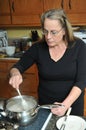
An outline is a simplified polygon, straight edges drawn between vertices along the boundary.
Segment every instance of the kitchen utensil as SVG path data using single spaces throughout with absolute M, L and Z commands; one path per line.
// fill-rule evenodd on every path
M 24 100 L 22 95 L 21 94 L 19 89 L 16 89 L 21 99 L 22 105 L 23 110 L 26 110 L 28 107 L 27 102 Z
M 28 96 L 22 95 L 23 99 L 27 102 L 28 107 L 26 107 L 25 111 L 21 106 L 21 98 L 20 96 L 16 96 L 11 98 L 7 101 L 6 110 L 7 117 L 12 120 L 16 122 L 14 123 L 19 123 L 17 124 L 22 125 L 24 126 L 30 124 L 36 117 L 38 113 L 38 110 L 41 108 L 47 109 L 51 109 L 53 107 L 63 107 L 63 105 L 59 104 L 50 104 L 38 106 L 37 100 L 33 97 L 32 96 Z
M 68 117 L 70 113 L 72 108 L 70 107 L 67 112 L 63 122 L 59 130 L 65 130 L 66 122 Z
M 67 121 L 66 125 L 65 130 L 85 130 L 86 128 L 86 121 L 81 117 L 73 115 L 69 115 Z M 56 126 L 59 130 L 61 126 L 62 125 L 65 118 L 65 116 L 60 118 L 59 118 L 56 123 Z

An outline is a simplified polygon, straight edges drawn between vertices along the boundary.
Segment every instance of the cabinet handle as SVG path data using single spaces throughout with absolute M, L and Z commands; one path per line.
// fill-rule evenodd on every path
M 61 0 L 61 6 L 63 10 L 64 7 L 64 0 Z
M 14 1 L 12 1 L 12 11 L 15 12 L 14 3 Z
M 69 9 L 71 9 L 71 0 L 69 0 Z

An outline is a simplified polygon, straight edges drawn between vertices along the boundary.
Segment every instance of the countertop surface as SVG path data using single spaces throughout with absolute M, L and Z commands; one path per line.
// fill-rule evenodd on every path
M 19 130 L 59 130 L 56 128 L 56 123 L 59 118 L 59 117 L 52 114 L 52 115 L 46 127 L 44 128 L 46 129 L 43 129 L 43 126 L 46 121 L 46 120 L 50 113 L 50 110 L 42 109 L 41 109 L 38 114 L 38 117 L 37 118 L 32 124 L 25 127 L 20 127 Z M 83 117 L 85 120 L 86 120 L 86 117 Z M 35 128 L 36 129 L 34 129 L 34 128 Z M 82 117 L 81 117 L 81 118 L 82 118 Z
M 46 109 L 40 109 L 37 114 L 37 116 L 35 120 L 31 123 L 26 126 L 22 127 L 24 126 L 21 126 L 17 129 L 16 130 L 59 130 L 56 128 L 56 124 L 57 120 L 61 117 L 56 116 L 52 114 L 52 115 L 46 127 L 44 128 L 46 129 L 43 129 L 43 127 L 46 122 L 46 121 L 51 113 L 50 114 L 50 110 Z M 86 120 L 86 117 L 80 117 L 83 118 Z M 11 130 L 13 130 L 12 128 Z M 2 121 L 2 118 L 1 119 Z
M 45 130 L 58 130 L 56 127 L 56 123 L 59 118 L 57 117 L 59 116 L 52 115 L 52 117 L 49 122 Z M 86 120 L 86 117 L 80 117 L 83 118 Z
M 0 54 L 0 59 L 3 60 L 18 60 L 23 56 L 24 52 L 19 52 L 17 53 L 16 53 L 12 56 L 8 56 L 5 54 Z
M 10 57 L 6 57 L 4 58 L 0 58 L 0 60 L 19 60 L 19 58 Z

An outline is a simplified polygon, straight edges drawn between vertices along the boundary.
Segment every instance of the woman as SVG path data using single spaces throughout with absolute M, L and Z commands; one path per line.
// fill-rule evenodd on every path
M 14 88 L 18 88 L 19 86 L 23 81 L 22 77 L 22 73 L 32 65 L 35 63 L 37 64 L 39 77 L 39 85 L 38 90 L 39 104 L 60 103 L 64 105 L 65 107 L 52 108 L 51 110 L 53 114 L 60 116 L 64 115 L 70 106 L 72 106 L 72 110 L 71 114 L 82 116 L 83 115 L 84 95 L 84 89 L 86 85 L 86 47 L 85 43 L 81 40 L 75 37 L 74 37 L 71 25 L 68 20 L 63 10 L 58 9 L 52 9 L 42 14 L 41 19 L 42 28 L 43 34 L 44 35 L 42 40 L 38 43 L 36 43 L 28 50 L 26 52 L 17 64 L 14 65 L 10 71 L 10 75 L 11 75 L 9 82 Z

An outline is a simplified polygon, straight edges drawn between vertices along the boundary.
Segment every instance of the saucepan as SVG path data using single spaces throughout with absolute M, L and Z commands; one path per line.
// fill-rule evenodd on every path
M 7 118 L 13 121 L 19 125 L 21 126 L 25 126 L 31 124 L 31 122 L 32 122 L 36 119 L 38 112 L 39 109 L 42 108 L 46 109 L 50 109 L 54 107 L 60 107 L 64 105 L 60 104 L 52 104 L 40 105 L 42 106 L 38 105 L 38 104 L 37 100 L 32 96 L 22 95 L 23 98 L 27 104 L 25 107 L 23 103 L 22 105 L 21 97 L 20 96 L 16 96 L 11 98 L 7 100 L 5 112 Z

